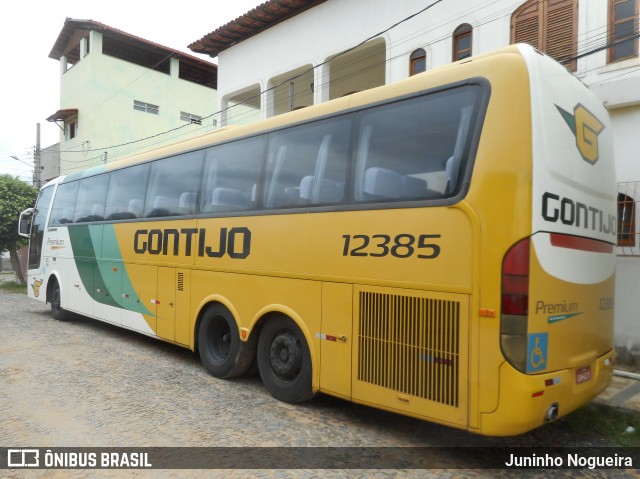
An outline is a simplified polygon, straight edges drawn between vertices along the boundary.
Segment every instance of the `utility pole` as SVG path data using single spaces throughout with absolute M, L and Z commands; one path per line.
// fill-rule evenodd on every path
M 37 123 L 36 139 L 36 143 L 34 155 L 34 166 L 33 183 L 35 187 L 39 189 L 41 185 L 41 157 L 40 134 L 40 123 Z

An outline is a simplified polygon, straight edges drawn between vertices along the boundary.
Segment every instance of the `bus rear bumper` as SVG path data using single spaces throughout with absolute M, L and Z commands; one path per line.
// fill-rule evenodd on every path
M 607 388 L 613 375 L 614 351 L 610 351 L 596 359 L 590 365 L 547 373 L 531 375 L 524 374 L 516 370 L 505 361 L 500 368 L 500 388 L 498 406 L 493 412 L 480 414 L 480 433 L 484 435 L 503 436 L 522 434 L 557 418 L 567 415 L 590 401 Z

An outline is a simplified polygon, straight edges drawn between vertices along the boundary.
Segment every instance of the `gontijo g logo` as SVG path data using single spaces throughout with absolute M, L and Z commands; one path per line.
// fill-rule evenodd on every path
M 595 164 L 599 157 L 598 142 L 598 136 L 604 128 L 604 125 L 587 109 L 582 104 L 576 104 L 573 115 L 556 105 L 556 107 L 576 138 L 576 145 L 583 159 L 591 164 Z

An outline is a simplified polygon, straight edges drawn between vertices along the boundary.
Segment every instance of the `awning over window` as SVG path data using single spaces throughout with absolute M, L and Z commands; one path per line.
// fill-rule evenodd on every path
M 65 121 L 69 118 L 78 115 L 78 109 L 63 109 L 56 112 L 45 120 L 52 122 L 61 121 Z

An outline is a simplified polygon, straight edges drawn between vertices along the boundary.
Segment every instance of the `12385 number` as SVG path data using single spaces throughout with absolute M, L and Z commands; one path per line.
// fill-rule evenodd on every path
M 410 234 L 399 234 L 393 237 L 386 234 L 377 234 L 373 235 L 343 235 L 344 243 L 343 252 L 343 256 L 369 257 L 384 257 L 390 255 L 399 258 L 405 258 L 416 257 L 422 259 L 433 259 L 439 256 L 441 249 L 439 245 L 433 242 L 433 240 L 440 238 L 441 234 L 423 234 L 416 237 Z

